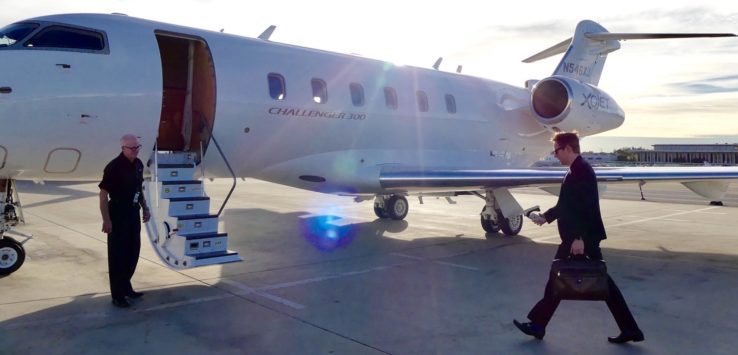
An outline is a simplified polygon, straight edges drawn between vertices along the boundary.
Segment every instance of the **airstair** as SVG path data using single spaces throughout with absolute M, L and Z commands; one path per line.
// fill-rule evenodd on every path
M 144 194 L 151 209 L 151 220 L 145 224 L 153 247 L 163 262 L 174 269 L 186 269 L 201 266 L 241 261 L 238 252 L 228 250 L 228 234 L 219 231 L 219 217 L 235 186 L 236 180 L 234 176 L 231 190 L 217 213 L 210 214 L 210 198 L 206 193 L 204 187 L 204 171 L 199 180 L 194 177 L 197 172 L 199 156 L 197 152 L 177 151 L 155 151 L 150 162 L 151 177 L 144 182 Z M 230 169 L 229 164 L 224 160 Z

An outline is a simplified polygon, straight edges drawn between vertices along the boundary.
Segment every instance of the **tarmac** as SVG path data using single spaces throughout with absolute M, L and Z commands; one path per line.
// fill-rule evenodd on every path
M 241 181 L 223 213 L 220 229 L 229 233 L 229 248 L 240 252 L 243 262 L 178 271 L 169 269 L 157 259 L 144 232 L 141 255 L 133 286 L 146 294 L 128 310 L 111 306 L 107 272 L 106 237 L 101 231 L 96 183 L 18 183 L 27 224 L 18 230 L 35 236 L 25 244 L 27 258 L 21 270 L 0 280 L 0 354 L 520 354 L 735 354 L 738 347 L 738 234 L 738 183 L 732 184 L 723 206 L 714 206 L 677 184 L 644 185 L 645 201 L 641 201 L 637 185 L 616 185 L 603 194 L 601 206 L 608 237 L 602 244 L 609 272 L 621 289 L 647 340 L 618 346 L 605 340 L 619 332 L 604 302 L 563 301 L 541 341 L 522 334 L 512 325 L 512 319 L 522 319 L 541 296 L 558 239 L 555 223 L 539 227 L 527 220 L 519 236 L 483 233 L 478 217 L 484 201 L 474 196 L 453 197 L 451 205 L 445 198 L 410 198 L 410 212 L 405 221 L 379 220 L 373 214 L 371 201 L 356 203 L 349 197 L 325 195 L 248 179 Z M 534 188 L 512 191 L 524 208 L 539 204 L 544 210 L 555 203 L 556 197 Z M 226 195 L 230 180 L 205 183 L 215 212 Z

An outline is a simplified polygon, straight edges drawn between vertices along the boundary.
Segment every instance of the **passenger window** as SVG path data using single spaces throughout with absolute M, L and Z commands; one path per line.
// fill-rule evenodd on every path
M 418 108 L 420 112 L 428 112 L 429 108 L 428 99 L 427 94 L 423 91 L 417 91 L 416 94 Z
M 364 90 L 361 84 L 357 83 L 350 83 L 349 87 L 352 101 L 353 105 L 358 107 L 364 105 Z
M 390 87 L 384 87 L 384 93 L 386 105 L 389 109 L 396 110 L 398 107 L 398 101 L 396 91 L 394 88 Z
M 11 46 L 24 38 L 40 25 L 33 23 L 15 23 L 0 29 L 0 47 L 4 47 Z
M 275 100 L 284 100 L 286 96 L 286 89 L 285 80 L 283 76 L 279 74 L 273 73 L 269 73 L 268 76 L 269 93 L 271 98 Z
M 103 35 L 97 32 L 60 26 L 51 26 L 44 29 L 40 32 L 24 43 L 24 47 L 43 48 L 60 48 L 99 51 L 104 49 L 105 45 Z
M 452 114 L 457 112 L 456 103 L 454 96 L 450 94 L 446 94 L 445 97 L 447 112 Z
M 311 81 L 314 102 L 324 104 L 327 102 L 327 87 L 325 82 L 321 79 L 313 78 Z

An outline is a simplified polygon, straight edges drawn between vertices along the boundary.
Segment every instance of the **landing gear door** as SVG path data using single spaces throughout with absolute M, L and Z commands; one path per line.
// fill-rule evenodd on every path
M 509 218 L 515 216 L 521 215 L 523 211 L 522 207 L 519 204 L 509 191 L 509 190 L 505 188 L 499 189 L 493 189 L 494 195 L 500 208 L 500 210 L 505 218 Z

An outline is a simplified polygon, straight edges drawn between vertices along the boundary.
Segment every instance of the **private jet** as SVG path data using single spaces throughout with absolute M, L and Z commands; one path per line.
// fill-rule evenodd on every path
M 572 37 L 525 60 L 531 62 L 564 53 L 552 75 L 517 86 L 454 72 L 398 65 L 382 61 L 270 41 L 274 26 L 255 38 L 162 23 L 116 14 L 67 14 L 38 17 L 17 22 L 0 29 L 0 152 L 0 274 L 6 275 L 18 270 L 26 258 L 23 244 L 29 237 L 16 229 L 25 222 L 16 183 L 21 180 L 44 181 L 99 181 L 104 165 L 119 153 L 118 140 L 124 132 L 138 135 L 143 145 L 141 156 L 147 166 L 144 192 L 152 207 L 152 217 L 146 226 L 151 245 L 166 265 L 181 269 L 241 260 L 238 252 L 227 249 L 227 233 L 218 231 L 218 222 L 228 197 L 214 214 L 203 186 L 203 178 L 232 178 L 231 196 L 238 179 L 248 177 L 307 190 L 350 197 L 358 202 L 371 201 L 377 218 L 401 220 L 408 214 L 408 196 L 442 196 L 475 195 L 484 200 L 479 220 L 485 232 L 515 235 L 521 231 L 524 216 L 537 206 L 521 207 L 509 190 L 524 186 L 558 187 L 566 171 L 529 168 L 535 162 L 550 153 L 552 132 L 575 131 L 584 137 L 615 129 L 624 122 L 624 111 L 613 98 L 597 86 L 608 54 L 620 48 L 621 40 L 698 37 L 726 37 L 734 34 L 668 33 L 664 34 L 612 33 L 593 21 L 580 21 Z M 737 167 L 700 167 L 696 168 L 616 168 L 596 170 L 601 183 L 679 181 L 698 194 L 718 201 L 738 175 Z

